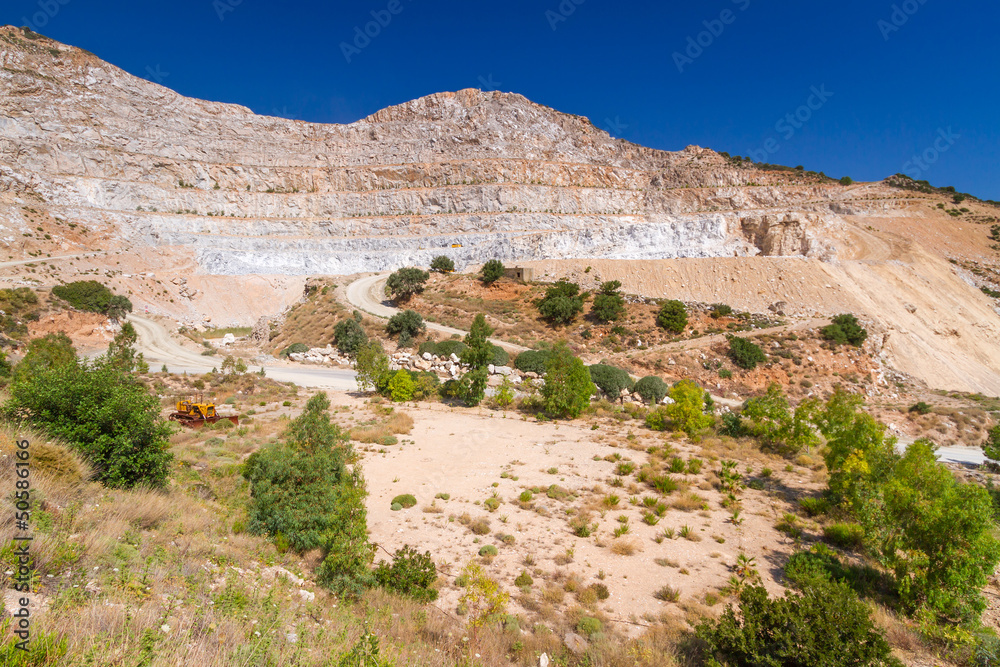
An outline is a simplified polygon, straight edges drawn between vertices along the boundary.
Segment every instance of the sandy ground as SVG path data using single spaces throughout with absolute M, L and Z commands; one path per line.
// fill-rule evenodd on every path
M 400 408 L 416 421 L 411 434 L 398 436 L 401 444 L 387 447 L 358 445 L 369 490 L 368 508 L 371 538 L 391 553 L 406 543 L 431 552 L 442 570 L 449 573 L 442 587 L 441 607 L 453 611 L 461 593 L 452 583 L 463 566 L 487 543 L 496 546 L 500 554 L 486 568 L 516 599 L 519 593 L 512 581 L 525 569 L 536 580 L 529 597 L 538 598 L 548 579 L 577 574 L 585 586 L 602 580 L 612 595 L 600 608 L 614 619 L 627 620 L 679 609 L 652 596 L 664 584 L 679 589 L 682 601 L 703 600 L 705 592 L 725 585 L 740 550 L 755 558 L 768 589 L 778 592 L 779 567 L 792 551 L 793 542 L 772 527 L 785 510 L 786 501 L 765 491 L 744 491 L 744 522 L 740 527 L 729 522 L 730 511 L 720 507 L 721 494 L 709 485 L 718 466 L 699 453 L 700 446 L 671 440 L 681 457 L 697 456 L 705 460 L 701 475 L 676 475 L 706 500 L 708 511 L 670 509 L 655 527 L 642 523 L 642 506 L 629 505 L 629 497 L 659 496 L 655 490 L 626 476 L 624 488 L 609 487 L 616 465 L 602 458 L 616 453 L 640 466 L 648 460 L 645 448 L 668 441 L 634 422 L 621 425 L 611 419 L 600 420 L 598 430 L 591 430 L 590 422 L 540 423 L 507 413 L 422 404 Z M 775 462 L 774 488 L 786 484 L 795 494 L 815 487 L 811 470 L 796 466 L 794 473 L 784 473 Z M 585 506 L 593 506 L 598 530 L 587 539 L 574 536 L 567 521 Z M 571 500 L 556 500 L 537 493 L 529 506 L 516 502 L 524 488 L 562 486 L 577 497 Z M 629 517 L 630 533 L 617 539 L 631 542 L 638 548 L 634 556 L 617 555 L 611 551 L 619 516 Z M 330 394 L 334 404 L 350 406 L 358 420 L 372 417 L 362 400 L 345 394 Z M 683 525 L 690 526 L 698 542 L 676 537 L 657 544 L 653 538 L 667 527 L 679 531 Z M 459 520 L 462 515 L 489 520 L 490 533 L 477 537 Z M 406 492 L 414 495 L 419 503 L 411 509 L 391 511 L 391 499 Z M 601 500 L 611 492 L 621 497 L 618 505 L 601 516 Z M 496 492 L 502 503 L 494 513 L 481 504 Z M 506 546 L 499 536 L 512 534 L 516 543 Z M 661 498 L 668 503 L 684 494 L 679 491 Z M 434 499 L 439 492 L 451 495 L 449 500 Z M 669 559 L 670 565 L 657 565 L 657 559 Z M 534 564 L 525 565 L 527 554 Z M 765 461 L 759 453 L 750 456 Z

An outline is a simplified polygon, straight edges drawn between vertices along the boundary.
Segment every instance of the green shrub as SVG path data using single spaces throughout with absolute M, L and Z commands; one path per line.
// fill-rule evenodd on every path
M 614 399 L 619 398 L 622 390 L 625 389 L 631 391 L 634 383 L 626 370 L 609 365 L 600 364 L 596 364 L 588 367 L 591 379 L 598 388 L 608 396 Z
M 849 344 L 856 347 L 861 345 L 867 339 L 867 331 L 861 327 L 854 315 L 850 314 L 842 314 L 834 317 L 831 324 L 821 329 L 821 334 L 824 338 L 837 344 Z
M 828 500 L 824 498 L 807 497 L 799 499 L 799 505 L 811 518 L 819 515 L 826 514 L 830 508 L 830 504 Z
M 548 288 L 543 298 L 538 301 L 537 306 L 541 315 L 555 324 L 560 324 L 564 325 L 572 322 L 583 309 L 583 298 L 579 293 L 579 288 L 577 284 L 564 281 L 557 281 L 552 287 Z
M 705 641 L 712 656 L 728 665 L 737 666 L 776 665 L 828 667 L 843 665 L 889 666 L 901 667 L 902 663 L 893 657 L 888 643 L 872 621 L 869 610 L 845 584 L 830 583 L 809 586 L 800 594 L 789 592 L 782 598 L 770 598 L 763 586 L 745 586 L 741 592 L 739 614 L 730 604 L 717 622 L 707 621 L 698 627 L 697 635 Z
M 404 336 L 411 339 L 427 329 L 422 317 L 416 312 L 412 310 L 405 310 L 397 313 L 390 318 L 386 326 L 387 333 L 391 335 L 399 335 L 401 342 Z
M 733 311 L 732 307 L 728 305 L 719 303 L 721 304 L 713 304 L 711 307 L 710 316 L 715 319 L 732 315 Z
M 579 633 L 585 636 L 590 637 L 595 634 L 600 633 L 603 629 L 603 625 L 599 619 L 587 616 L 583 616 L 578 620 L 576 628 Z
M 503 263 L 499 260 L 495 259 L 491 259 L 484 264 L 480 272 L 482 282 L 486 285 L 491 285 L 502 277 L 503 277 L 505 270 Z
M 619 319 L 625 314 L 625 301 L 619 289 L 621 285 L 620 281 L 609 281 L 602 283 L 598 294 L 594 297 L 591 312 L 595 319 L 601 322 L 611 322 Z
M 688 320 L 686 308 L 682 302 L 675 300 L 670 300 L 663 304 L 657 316 L 657 324 L 669 332 L 675 334 L 683 333 L 688 324 Z
M 62 299 L 77 309 L 92 312 L 104 313 L 113 319 L 119 319 L 132 310 L 132 303 L 124 296 L 116 295 L 104 285 L 96 281 L 90 280 L 86 281 L 77 281 L 62 285 L 58 285 L 52 288 L 52 294 Z
M 752 370 L 756 368 L 757 364 L 766 362 L 767 358 L 761 347 L 745 338 L 731 335 L 728 335 L 729 349 L 728 356 L 735 365 L 746 370 Z
M 658 407 L 657 409 L 649 411 L 646 416 L 645 419 L 646 426 L 652 430 L 657 431 L 663 431 L 667 430 L 669 423 L 664 407 Z
M 133 375 L 109 358 L 99 358 L 94 361 L 73 359 L 53 365 L 34 364 L 30 373 L 16 373 L 10 388 L 10 397 L 1 410 L 7 420 L 27 422 L 55 438 L 62 439 L 75 451 L 82 455 L 97 472 L 97 477 L 106 487 L 129 488 L 137 485 L 162 486 L 166 483 L 172 456 L 168 450 L 170 427 L 161 417 L 159 400 Z
M 429 278 L 429 273 L 413 267 L 406 267 L 398 270 L 390 275 L 386 282 L 385 293 L 397 302 L 409 299 L 412 295 L 423 291 L 425 284 Z
M 643 400 L 648 403 L 660 403 L 670 390 L 668 386 L 659 376 L 647 376 L 636 382 L 633 388 L 634 392 L 640 395 Z
M 489 348 L 491 351 L 491 356 L 488 363 L 497 366 L 508 366 L 510 359 L 509 353 L 501 347 L 495 344 L 489 343 Z
M 710 426 L 714 421 L 712 416 L 704 413 L 706 392 L 692 380 L 683 379 L 668 390 L 668 394 L 674 402 L 667 405 L 662 409 L 675 430 L 683 431 L 691 437 L 697 432 Z
M 533 584 L 533 580 L 531 576 L 523 569 L 519 576 L 514 581 L 515 585 L 519 588 L 530 586 Z
M 398 503 L 404 508 L 408 509 L 411 508 L 417 504 L 416 498 L 411 494 L 403 494 L 399 495 L 392 499 L 392 504 Z
M 430 267 L 433 271 L 443 273 L 449 273 L 455 271 L 455 265 L 452 259 L 443 255 L 438 255 L 431 262 Z
M 932 411 L 932 407 L 927 403 L 923 401 L 920 401 L 910 407 L 908 411 L 912 413 L 916 413 L 922 415 L 928 414 Z
M 403 507 L 400 503 L 392 503 L 390 507 L 391 511 L 400 511 L 404 508 Z
M 279 357 L 286 357 L 294 353 L 305 353 L 309 351 L 309 346 L 303 343 L 295 343 L 288 346 L 279 353 Z
M 514 361 L 514 367 L 518 370 L 524 372 L 533 372 L 543 376 L 546 371 L 546 366 L 552 355 L 551 351 L 543 350 L 528 350 L 518 354 Z
M 358 349 L 369 341 L 367 335 L 356 318 L 351 317 L 338 322 L 334 329 L 334 343 L 342 355 L 354 355 Z
M 550 417 L 576 418 L 589 403 L 591 395 L 597 390 L 586 367 L 580 359 L 574 356 L 566 343 L 558 343 L 554 349 L 546 366 L 545 383 L 541 390 L 546 412 Z
M 857 524 L 841 523 L 835 523 L 824 527 L 823 531 L 826 538 L 836 545 L 847 548 L 854 548 L 858 547 L 863 543 L 864 537 L 864 531 L 863 527 Z
M 377 585 L 421 602 L 431 602 L 438 598 L 438 592 L 432 587 L 437 578 L 436 569 L 429 551 L 421 554 L 408 544 L 395 552 L 391 564 L 381 561 L 373 574 Z
M 412 400 L 414 395 L 414 384 L 413 379 L 407 370 L 401 369 L 394 374 L 389 381 L 388 388 L 389 395 L 392 401 L 397 402 L 403 402 Z
M 484 545 L 479 551 L 479 556 L 487 557 L 488 556 L 494 556 L 498 555 L 498 550 L 495 546 L 491 545 Z

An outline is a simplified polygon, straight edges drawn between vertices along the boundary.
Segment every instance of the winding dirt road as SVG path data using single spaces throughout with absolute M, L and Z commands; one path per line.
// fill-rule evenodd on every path
M 217 356 L 203 356 L 197 352 L 186 348 L 174 341 L 163 326 L 152 320 L 133 314 L 127 318 L 136 329 L 139 338 L 137 347 L 153 369 L 165 363 L 171 373 L 204 373 L 221 366 L 223 359 Z M 311 387 L 344 391 L 353 391 L 357 389 L 354 371 L 316 367 L 292 367 L 272 365 L 264 367 L 266 376 L 282 382 L 291 382 L 304 387 Z

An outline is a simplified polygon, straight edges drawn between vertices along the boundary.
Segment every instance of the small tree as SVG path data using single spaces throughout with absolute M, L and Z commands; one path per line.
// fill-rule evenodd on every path
M 672 423 L 674 428 L 684 432 L 691 436 L 703 429 L 711 426 L 714 418 L 704 413 L 704 401 L 705 391 L 693 381 L 685 378 L 670 388 L 668 394 L 674 402 L 663 408 L 665 415 Z
M 848 186 L 853 184 L 854 182 L 852 178 L 848 176 L 844 176 L 839 181 L 842 186 Z
M 467 583 L 463 594 L 460 599 L 460 603 L 465 606 L 468 611 L 468 623 L 473 635 L 473 643 L 477 639 L 478 629 L 485 625 L 491 617 L 495 617 L 503 613 L 509 600 L 509 595 L 503 591 L 497 582 L 489 577 L 475 561 L 470 561 L 464 569 L 462 574 Z
M 380 342 L 376 340 L 361 346 L 357 352 L 355 365 L 356 375 L 356 381 L 361 392 L 373 391 L 382 392 L 388 385 L 389 378 L 391 374 L 389 359 L 385 353 Z
M 30 341 L 25 356 L 14 370 L 15 381 L 21 380 L 40 371 L 68 364 L 76 361 L 76 351 L 70 338 L 62 332 L 48 334 Z
M 412 310 L 405 310 L 392 316 L 389 320 L 386 326 L 386 331 L 391 335 L 399 335 L 401 339 L 405 337 L 410 339 L 426 330 L 426 326 L 421 315 Z
M 576 418 L 589 403 L 591 395 L 597 391 L 586 367 L 580 359 L 575 356 L 565 342 L 561 342 L 554 347 L 552 355 L 548 362 L 544 378 L 545 382 L 541 391 L 544 401 L 546 413 L 553 417 Z
M 405 369 L 400 369 L 390 379 L 388 385 L 388 392 L 392 401 L 397 402 L 403 402 L 412 400 L 414 392 L 414 383 L 410 374 Z
M 505 268 L 502 262 L 496 259 L 493 259 L 486 262 L 483 266 L 480 272 L 482 281 L 487 286 L 491 285 L 498 280 L 504 275 Z
M 488 369 L 494 354 L 493 347 L 487 338 L 493 333 L 493 329 L 487 325 L 484 315 L 480 313 L 474 319 L 469 334 L 465 337 L 464 342 L 467 347 L 461 354 L 461 361 L 470 367 L 463 377 L 461 383 L 465 404 L 471 407 L 478 405 L 483 400 L 489 376 Z
M 601 322 L 608 322 L 620 319 L 625 312 L 625 301 L 620 291 L 621 282 L 616 280 L 602 283 L 600 291 L 594 298 L 591 312 L 596 319 Z
M 729 357 L 735 365 L 746 370 L 752 370 L 756 368 L 757 364 L 766 362 L 767 358 L 761 347 L 744 338 L 728 334 L 727 338 L 729 343 Z
M 395 552 L 391 565 L 384 561 L 379 564 L 375 571 L 375 580 L 378 586 L 391 590 L 421 602 L 431 602 L 437 599 L 438 591 L 432 587 L 437 578 L 436 569 L 429 551 L 422 554 L 408 544 Z
M 647 376 L 636 382 L 633 389 L 634 392 L 639 394 L 642 399 L 648 403 L 659 403 L 667 395 L 669 388 L 665 382 L 658 376 Z
M 991 429 L 988 434 L 987 440 L 984 444 L 983 448 L 986 458 L 995 466 L 1000 459 L 1000 423 Z
M 600 364 L 595 364 L 588 368 L 591 379 L 594 383 L 605 395 L 616 400 L 620 398 L 622 389 L 631 391 L 634 384 L 628 372 L 623 369 L 608 365 Z
M 831 324 L 822 328 L 821 333 L 824 338 L 837 344 L 849 344 L 856 347 L 860 346 L 867 338 L 867 331 L 861 327 L 856 317 L 852 314 L 842 314 L 834 317 Z
M 422 292 L 429 277 L 429 273 L 413 267 L 399 269 L 390 275 L 386 283 L 385 294 L 397 302 L 406 301 L 414 294 Z
M 339 321 L 334 329 L 334 343 L 342 355 L 355 355 L 360 348 L 369 341 L 367 335 L 358 319 L 352 317 Z
M 583 311 L 583 298 L 579 293 L 579 288 L 577 284 L 564 281 L 557 281 L 552 287 L 548 288 L 544 297 L 538 301 L 537 306 L 542 316 L 556 324 L 564 325 L 573 321 L 577 315 Z
M 433 271 L 441 273 L 449 273 L 454 272 L 455 268 L 454 260 L 444 255 L 439 255 L 433 259 L 430 266 Z
M 675 334 L 681 334 L 687 326 L 688 320 L 686 308 L 682 302 L 675 300 L 669 300 L 661 308 L 657 316 L 657 324 L 669 332 Z
M 142 354 L 136 352 L 135 347 L 137 340 L 137 333 L 134 327 L 130 322 L 126 322 L 111 342 L 105 356 L 110 363 L 114 364 L 126 372 L 130 373 L 134 371 L 147 372 L 148 368 Z

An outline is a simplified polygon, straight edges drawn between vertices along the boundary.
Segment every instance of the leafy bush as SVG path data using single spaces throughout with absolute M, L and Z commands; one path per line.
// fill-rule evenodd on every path
M 480 271 L 482 282 L 487 285 L 491 285 L 498 280 L 504 275 L 505 268 L 501 260 L 493 259 L 486 262 Z
M 498 550 L 495 546 L 491 545 L 485 545 L 481 547 L 478 553 L 481 556 L 494 556 L 498 555 Z
M 732 315 L 733 311 L 732 307 L 726 304 L 717 303 L 711 306 L 710 316 L 715 319 Z
M 533 580 L 531 576 L 525 571 L 527 570 L 522 570 L 521 574 L 514 581 L 515 585 L 519 588 L 530 586 L 533 584 Z
M 758 363 L 763 363 L 767 361 L 767 357 L 761 347 L 745 338 L 729 335 L 727 337 L 729 344 L 729 349 L 728 356 L 735 365 L 746 370 L 752 370 L 756 367 Z
M 390 318 L 386 326 L 386 330 L 388 334 L 411 338 L 425 331 L 426 327 L 422 317 L 416 312 L 410 309 L 397 313 Z
M 686 379 L 677 383 L 669 389 L 668 394 L 674 402 L 662 408 L 675 429 L 685 432 L 690 436 L 701 430 L 710 426 L 713 422 L 712 416 L 704 413 L 705 406 L 704 399 L 706 392 L 692 380 Z
M 374 578 L 377 585 L 421 602 L 431 602 L 437 599 L 439 592 L 432 587 L 437 579 L 437 572 L 429 551 L 421 554 L 408 544 L 395 552 L 391 565 L 384 561 L 380 562 L 375 571 Z
M 433 271 L 443 273 L 449 273 L 455 271 L 455 265 L 452 259 L 443 255 L 439 255 L 432 260 L 430 267 Z
M 62 285 L 58 285 L 52 288 L 52 294 L 68 303 L 75 308 L 85 311 L 103 313 L 114 319 L 119 319 L 132 310 L 133 306 L 130 300 L 123 296 L 115 294 L 104 285 L 96 281 L 89 280 L 87 281 L 77 281 Z
M 625 389 L 631 391 L 634 383 L 626 370 L 613 366 L 601 364 L 596 364 L 588 367 L 591 379 L 598 388 L 608 396 L 615 399 L 619 398 L 622 390 Z
M 853 184 L 854 182 L 852 178 L 848 176 L 843 176 L 839 181 L 839 183 L 843 186 L 848 186 Z
M 489 363 L 495 366 L 507 366 L 510 361 L 510 355 L 505 349 L 495 344 L 489 343 L 489 347 L 492 355 L 489 360 Z
M 826 538 L 835 545 L 847 548 L 855 548 L 860 547 L 864 540 L 864 528 L 858 524 L 846 523 L 834 523 L 824 527 L 823 531 Z
M 356 355 L 355 369 L 356 373 L 356 381 L 360 391 L 373 391 L 384 392 L 387 388 L 392 375 L 390 368 L 390 362 L 379 341 L 373 340 L 360 347 Z
M 850 314 L 842 314 L 834 317 L 831 324 L 821 329 L 821 334 L 824 338 L 837 344 L 849 344 L 856 347 L 861 345 L 867 339 L 867 331 L 861 327 L 854 315 Z
M 576 418 L 589 403 L 591 395 L 597 390 L 586 367 L 580 359 L 574 356 L 566 343 L 559 343 L 554 348 L 546 366 L 545 383 L 541 390 L 546 412 L 550 417 Z
M 429 273 L 413 267 L 399 269 L 390 275 L 386 283 L 385 289 L 386 295 L 391 297 L 395 301 L 405 301 L 415 294 L 423 291 L 425 284 L 429 278 Z
M 546 367 L 548 362 L 552 355 L 552 352 L 547 350 L 528 350 L 518 354 L 514 362 L 514 367 L 523 372 L 533 372 L 542 375 L 546 372 Z
M 591 312 L 595 319 L 601 322 L 608 322 L 618 320 L 625 312 L 625 301 L 620 291 L 621 283 L 617 280 L 602 283 L 599 293 L 595 296 L 592 307 Z
M 599 619 L 587 616 L 582 616 L 577 623 L 576 631 L 585 636 L 590 637 L 595 634 L 600 633 L 603 629 L 603 625 Z
M 129 488 L 138 485 L 163 486 L 166 482 L 172 456 L 168 450 L 170 427 L 160 416 L 160 402 L 133 375 L 109 358 L 99 358 L 92 362 L 74 359 L 48 366 L 36 365 L 30 373 L 16 373 L 10 389 L 10 397 L 1 410 L 7 419 L 27 422 L 53 437 L 62 439 L 85 458 L 97 472 L 97 478 L 108 487 Z
M 805 497 L 799 499 L 799 506 L 811 517 L 819 516 L 828 512 L 830 508 L 830 504 L 828 500 L 824 498 Z
M 688 320 L 686 308 L 682 302 L 675 300 L 670 300 L 663 304 L 657 316 L 657 324 L 669 332 L 675 334 L 683 333 L 688 324 Z
M 309 346 L 303 343 L 295 343 L 288 346 L 279 353 L 279 357 L 286 357 L 294 353 L 305 353 L 309 351 Z
M 912 413 L 916 413 L 922 415 L 928 414 L 932 411 L 932 407 L 927 403 L 923 401 L 920 401 L 910 407 L 908 411 Z
M 872 621 L 869 610 L 846 585 L 837 583 L 810 585 L 800 594 L 790 592 L 783 598 L 769 598 L 763 586 L 746 586 L 741 592 L 739 614 L 729 605 L 716 623 L 708 621 L 698 627 L 698 634 L 707 644 L 710 652 L 715 658 L 733 666 L 781 665 L 809 667 L 837 667 L 843 665 L 886 666 L 901 667 L 902 663 L 893 657 L 888 643 Z
M 648 403 L 652 402 L 659 403 L 667 395 L 669 388 L 667 384 L 658 376 L 647 376 L 636 382 L 633 388 L 634 392 L 640 395 L 643 400 Z
M 420 345 L 419 350 L 420 355 L 427 352 L 435 356 L 444 357 L 449 357 L 452 353 L 459 357 L 467 348 L 466 344 L 459 340 L 448 340 L 440 342 L 426 341 Z
M 352 317 L 338 322 L 334 329 L 334 343 L 342 355 L 354 355 L 362 346 L 368 342 L 368 337 L 358 320 Z
M 412 400 L 414 396 L 414 383 L 409 371 L 400 368 L 391 378 L 388 385 L 388 392 L 392 401 L 397 402 L 403 402 Z
M 779 383 L 771 383 L 765 395 L 748 400 L 741 414 L 742 418 L 748 421 L 747 432 L 758 439 L 762 447 L 786 456 L 796 454 L 804 448 L 820 444 L 812 423 L 813 415 L 813 403 L 809 401 L 802 402 L 793 412 Z
M 394 504 L 398 503 L 404 508 L 408 509 L 411 508 L 417 504 L 416 498 L 411 494 L 403 494 L 399 495 L 392 499 L 391 503 Z
M 546 290 L 545 296 L 536 303 L 541 315 L 555 324 L 565 325 L 573 321 L 577 315 L 583 311 L 583 298 L 579 293 L 579 288 L 578 284 L 560 281 Z

